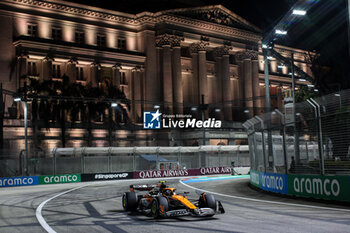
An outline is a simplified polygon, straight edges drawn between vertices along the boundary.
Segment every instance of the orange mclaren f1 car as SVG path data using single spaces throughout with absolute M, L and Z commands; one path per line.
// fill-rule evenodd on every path
M 209 217 L 214 215 L 217 213 L 225 213 L 224 209 L 220 201 L 216 201 L 214 196 L 212 194 L 195 192 L 200 195 L 197 200 L 189 200 L 187 196 L 190 193 L 186 192 L 183 194 L 176 194 L 176 189 L 165 186 L 165 181 L 161 181 L 158 185 L 130 185 L 130 192 L 123 193 L 122 204 L 125 211 L 138 211 L 144 213 L 148 216 L 152 216 L 155 218 L 161 218 L 183 216 L 191 215 L 192 216 L 205 216 Z M 147 191 L 143 194 L 137 193 L 134 191 Z

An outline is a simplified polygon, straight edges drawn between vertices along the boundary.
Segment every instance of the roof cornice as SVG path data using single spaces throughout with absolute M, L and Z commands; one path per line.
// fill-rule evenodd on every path
M 155 26 L 158 23 L 166 22 L 167 23 L 180 25 L 184 27 L 195 27 L 200 30 L 221 33 L 230 36 L 254 42 L 261 40 L 261 35 L 258 33 L 251 32 L 236 28 L 196 19 L 190 19 L 186 17 L 173 15 L 170 13 L 188 10 L 207 10 L 219 8 L 241 21 L 252 27 L 256 27 L 221 5 L 217 5 L 189 8 L 185 8 L 162 11 L 156 13 L 144 12 L 136 15 L 100 8 L 59 0 L 2 0 L 0 4 L 4 4 L 9 5 L 15 8 L 21 8 L 23 9 L 28 8 L 40 12 L 45 12 L 59 14 L 59 13 L 70 16 L 87 18 L 87 20 L 101 20 L 106 23 L 115 24 L 121 23 L 122 24 L 127 24 L 134 27 L 141 27 L 146 24 Z

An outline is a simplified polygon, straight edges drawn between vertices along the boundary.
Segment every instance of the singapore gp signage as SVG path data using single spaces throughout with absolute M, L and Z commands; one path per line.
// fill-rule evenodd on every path
M 81 175 L 79 174 L 66 174 L 64 175 L 57 175 L 43 176 L 39 176 L 39 184 L 48 184 L 65 183 L 70 183 L 81 182 Z
M 264 190 L 278 193 L 287 194 L 288 194 L 288 180 L 287 175 L 283 174 L 267 173 L 260 172 L 260 188 Z
M 344 201 L 350 201 L 350 178 L 347 176 L 331 176 L 309 175 L 288 175 L 289 190 L 289 194 L 293 195 L 309 197 L 325 199 Z
M 19 186 L 36 185 L 39 183 L 38 180 L 38 176 L 30 176 L 28 177 L 14 177 L 4 178 L 0 178 L 0 187 L 6 187 Z
M 192 115 L 178 114 L 169 115 L 160 113 L 158 109 L 156 112 L 143 112 L 143 129 L 168 129 L 175 128 L 179 129 L 196 128 L 221 128 L 222 122 L 214 118 L 210 118 L 206 120 L 199 120 L 195 118 L 192 118 Z
M 81 180 L 82 182 L 89 181 L 109 180 L 132 179 L 133 177 L 133 172 L 121 172 L 117 173 L 103 173 L 85 174 L 81 174 Z

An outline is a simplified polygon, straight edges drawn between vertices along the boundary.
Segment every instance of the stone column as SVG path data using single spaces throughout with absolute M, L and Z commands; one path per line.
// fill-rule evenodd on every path
M 136 83 L 135 84 L 136 77 L 135 70 L 134 68 L 131 72 L 130 76 L 130 80 L 128 84 L 129 92 L 129 97 L 128 97 L 131 101 L 130 110 L 130 114 L 131 120 L 132 122 L 136 122 L 136 106 L 135 97 L 136 87 L 135 89 Z
M 271 60 L 270 63 L 270 71 L 274 73 L 278 72 L 277 71 L 277 61 L 275 60 Z
M 181 54 L 180 39 L 179 37 L 176 41 L 175 37 L 172 42 L 173 50 L 172 64 L 173 70 L 173 80 L 174 100 L 174 110 L 176 114 L 182 114 L 183 112 L 183 87 L 181 63 Z
M 163 99 L 167 106 L 165 106 L 166 110 L 169 114 L 172 114 L 173 93 L 172 76 L 171 56 L 171 49 L 170 45 L 163 45 Z
M 255 113 L 252 111 L 254 106 L 254 99 L 260 94 L 258 88 L 259 90 L 258 69 L 258 65 L 257 61 L 255 62 L 258 58 L 258 55 L 256 51 L 246 50 L 248 51 L 244 51 L 238 52 L 236 54 L 236 59 L 241 62 L 239 62 L 240 78 L 240 88 L 245 91 L 243 96 L 242 97 L 247 100 L 245 100 L 245 107 L 249 108 L 251 116 Z M 255 61 L 253 63 L 252 60 L 254 60 Z
M 198 95 L 196 103 L 200 104 L 201 102 L 201 96 L 204 95 L 204 101 L 207 102 L 208 100 L 207 78 L 207 74 L 206 69 L 207 71 L 206 62 L 206 48 L 209 44 L 208 42 L 204 41 L 200 41 L 200 42 L 192 44 L 191 47 L 192 57 L 194 76 L 194 82 L 197 81 L 197 80 L 195 80 L 196 76 L 195 72 L 198 68 L 198 82 L 196 86 L 195 84 L 194 87 L 198 86 Z M 197 59 L 195 58 L 197 53 Z
M 160 85 L 160 77 L 158 73 L 158 69 L 160 65 L 158 58 L 158 51 L 155 37 L 155 33 L 152 31 L 146 31 L 142 33 L 144 46 L 144 51 L 147 57 L 145 64 L 145 73 L 143 74 L 144 84 L 144 98 L 149 104 L 145 105 L 145 110 L 153 110 L 153 106 L 155 103 L 160 101 L 161 86 Z
M 152 90 L 154 93 L 154 97 L 151 101 L 160 102 L 162 98 L 162 76 L 162 52 L 162 47 L 157 46 L 156 49 L 156 59 L 157 63 L 156 70 L 156 75 L 154 81 L 155 82 L 149 90 Z M 152 108 L 153 110 L 153 105 Z
M 217 61 L 216 67 L 217 69 L 217 78 L 219 86 L 218 93 L 221 95 L 219 99 L 223 106 L 224 120 L 232 120 L 232 104 L 230 103 L 232 100 L 232 94 L 233 90 L 231 90 L 230 75 L 229 53 L 230 48 L 232 47 L 225 45 L 224 46 L 216 48 L 215 50 L 215 54 Z
M 51 72 L 51 68 L 52 60 L 49 58 L 44 58 L 42 61 L 42 71 L 40 75 L 41 79 L 44 80 L 49 80 L 52 76 Z
M 26 56 L 19 56 L 17 61 L 18 73 L 18 77 L 21 77 L 27 75 L 27 60 Z
M 66 67 L 66 73 L 69 78 L 69 82 L 71 83 L 75 83 L 76 81 L 76 62 L 72 61 L 68 61 L 68 63 L 66 65 L 67 69 Z
M 230 77 L 229 60 L 229 56 L 228 54 L 224 54 L 222 57 L 222 66 L 221 64 L 222 70 L 222 96 L 224 108 L 224 119 L 228 121 L 231 120 L 232 120 L 232 104 L 228 103 L 232 100 L 231 97 L 231 91 L 232 91 L 230 87 Z
M 141 82 L 142 82 L 141 78 L 141 74 L 139 66 L 134 69 L 133 75 L 134 77 L 133 83 L 134 83 L 133 87 L 134 93 L 133 97 L 134 103 L 134 112 L 135 120 L 136 122 L 140 122 L 142 115 L 141 117 L 142 112 L 141 114 L 142 92 L 143 94 L 142 87 Z
M 252 63 L 251 59 L 248 58 L 243 60 L 243 69 L 244 87 L 244 98 L 246 99 L 245 104 L 246 102 L 246 107 L 248 107 L 250 111 L 253 110 L 254 105 L 253 104 L 253 90 L 252 85 L 253 87 L 252 72 Z
M 199 88 L 199 97 L 201 101 L 201 96 L 204 95 L 204 98 L 206 104 L 208 100 L 207 77 L 207 73 L 206 60 L 206 51 L 204 50 L 199 50 L 198 53 L 198 70 Z
M 162 69 L 162 84 L 164 107 L 164 111 L 167 113 L 172 114 L 173 92 L 172 70 L 172 66 L 171 45 L 172 35 L 166 34 L 162 34 L 164 35 L 161 35 L 156 38 L 156 42 L 158 46 L 162 46 L 162 65 L 161 63 Z
M 191 102 L 195 104 L 199 104 L 200 103 L 199 92 L 199 88 L 198 71 L 198 55 L 197 51 L 192 50 L 191 52 L 192 60 L 191 59 L 192 67 L 192 72 L 193 70 L 192 77 L 192 87 L 193 87 L 192 91 L 194 91 L 190 94 L 191 96 Z
M 223 92 L 222 85 L 222 59 L 221 54 L 219 54 L 215 56 L 216 63 L 215 64 L 215 71 L 216 75 L 215 75 L 217 83 L 216 88 L 216 93 L 214 93 L 216 96 L 217 102 L 222 103 L 223 103 L 223 95 L 222 90 Z
M 121 67 L 121 65 L 119 64 L 117 64 L 112 67 L 112 84 L 118 88 L 119 89 L 120 89 L 121 75 L 120 71 Z
M 98 75 L 98 64 L 94 62 L 90 66 L 90 72 L 88 78 L 88 80 L 87 81 L 92 84 L 92 87 L 98 87 L 98 79 L 97 81 Z
M 259 61 L 257 60 L 252 60 L 252 81 L 253 89 L 254 103 L 254 107 L 256 111 L 255 110 L 254 115 L 260 114 L 260 109 L 262 106 L 260 96 L 261 96 L 260 92 L 259 77 Z

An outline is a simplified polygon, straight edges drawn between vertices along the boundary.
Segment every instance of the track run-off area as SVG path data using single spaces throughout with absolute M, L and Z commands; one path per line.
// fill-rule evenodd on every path
M 9 233 L 22 232 L 138 232 L 248 232 L 350 232 L 350 207 L 332 204 L 320 203 L 280 196 L 272 195 L 252 189 L 248 186 L 249 176 L 231 176 L 227 175 L 211 177 L 154 179 L 140 180 L 125 180 L 62 184 L 5 188 L 0 189 L 0 233 L 9 232 Z M 211 193 L 222 202 L 226 212 L 209 218 L 191 217 L 190 216 L 156 220 L 138 213 L 128 213 L 123 210 L 121 202 L 123 193 L 129 190 L 130 184 L 155 184 L 161 180 L 166 180 L 168 185 L 177 188 L 177 193 L 190 192 L 189 199 L 199 198 L 194 189 Z

